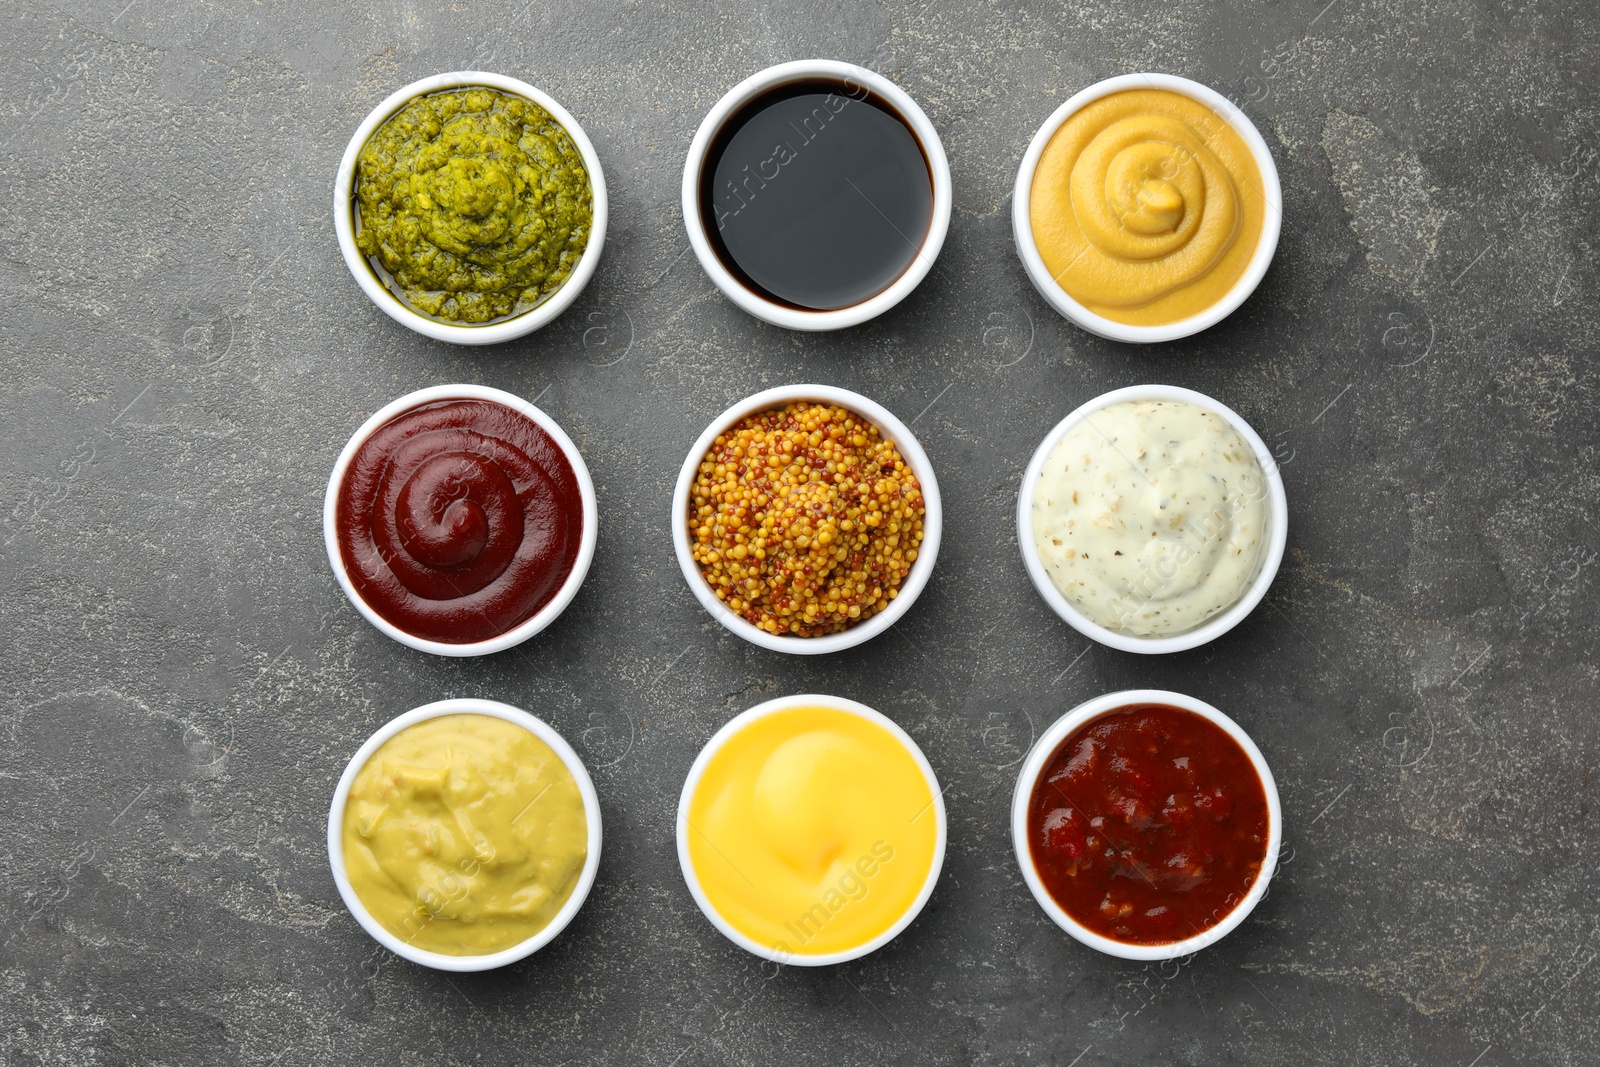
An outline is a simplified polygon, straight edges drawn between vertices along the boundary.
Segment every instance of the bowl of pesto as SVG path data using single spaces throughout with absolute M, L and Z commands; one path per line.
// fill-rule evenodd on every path
M 442 73 L 407 85 L 385 99 L 361 123 L 345 150 L 335 183 L 333 216 L 341 254 L 359 286 L 382 311 L 412 330 L 437 340 L 468 345 L 492 344 L 523 336 L 548 324 L 575 301 L 597 268 L 607 224 L 607 199 L 603 171 L 593 145 L 572 115 L 549 95 L 520 80 L 489 72 Z

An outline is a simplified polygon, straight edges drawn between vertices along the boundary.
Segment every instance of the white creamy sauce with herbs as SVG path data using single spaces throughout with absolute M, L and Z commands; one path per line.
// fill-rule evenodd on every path
M 1056 588 L 1084 615 L 1110 630 L 1141 636 L 1163 636 L 1189 631 L 1237 602 L 1257 576 L 1268 531 L 1267 486 L 1254 451 L 1222 417 L 1198 405 L 1169 399 L 1120 402 L 1095 412 L 1069 430 L 1048 456 L 1034 491 L 1031 528 L 1041 559 Z

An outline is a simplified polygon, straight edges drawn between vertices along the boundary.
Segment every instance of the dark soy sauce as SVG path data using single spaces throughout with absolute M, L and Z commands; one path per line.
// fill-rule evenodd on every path
M 725 267 L 753 291 L 779 304 L 806 310 L 836 310 L 859 304 L 888 288 L 916 260 L 931 225 L 934 210 L 931 172 L 922 146 L 897 110 L 862 87 L 840 80 L 810 79 L 778 86 L 750 101 L 729 118 L 715 136 L 700 176 L 700 209 L 712 246 Z

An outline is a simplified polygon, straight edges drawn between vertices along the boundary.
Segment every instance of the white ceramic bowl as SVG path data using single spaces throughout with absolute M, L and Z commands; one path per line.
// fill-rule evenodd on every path
M 553 419 L 529 402 L 513 394 L 485 386 L 458 384 L 429 387 L 398 398 L 371 415 L 354 433 L 335 462 L 325 494 L 323 513 L 324 547 L 336 578 L 348 599 L 371 624 L 391 638 L 417 650 L 450 657 L 478 656 L 501 651 L 528 640 L 552 623 L 576 596 L 593 558 L 598 532 L 597 502 L 591 478 L 578 447 Z M 337 514 L 339 486 L 358 448 L 373 432 L 399 414 L 424 404 L 450 399 L 472 399 L 496 402 L 524 414 L 546 432 L 558 445 L 574 471 L 582 500 L 582 536 L 578 554 L 567 578 L 550 602 L 527 620 L 493 639 L 455 645 L 414 636 L 392 624 L 362 599 L 350 579 L 338 545 Z
M 887 78 L 854 64 L 827 60 L 799 60 L 772 66 L 740 82 L 716 103 L 706 116 L 692 140 L 684 168 L 681 193 L 682 214 L 691 244 L 704 270 L 723 294 L 748 313 L 772 324 L 800 331 L 828 331 L 856 325 L 882 314 L 902 301 L 929 274 L 947 235 L 953 200 L 950 170 L 941 139 L 925 113 L 907 93 Z M 886 290 L 858 304 L 831 311 L 801 310 L 771 301 L 748 288 L 728 271 L 711 246 L 699 205 L 699 180 L 713 139 L 731 115 L 755 97 L 778 85 L 813 78 L 840 80 L 863 87 L 893 106 L 914 132 L 926 155 L 932 180 L 933 208 L 929 230 L 913 263 Z
M 1184 651 L 1216 639 L 1242 621 L 1263 599 L 1279 568 L 1286 545 L 1288 525 L 1287 499 L 1278 467 L 1265 443 L 1247 422 L 1232 409 L 1205 394 L 1179 387 L 1153 384 L 1115 389 L 1083 404 L 1056 425 L 1042 441 L 1024 473 L 1019 494 L 1017 517 L 1017 534 L 1023 561 L 1036 589 L 1053 610 L 1080 633 L 1104 645 L 1124 651 L 1154 654 Z M 1064 435 L 1087 416 L 1121 401 L 1148 400 L 1188 401 L 1221 416 L 1252 449 L 1261 468 L 1267 499 L 1266 542 L 1258 571 L 1243 595 L 1229 608 L 1188 631 L 1164 636 L 1141 636 L 1114 631 L 1090 619 L 1062 594 L 1050 577 L 1033 539 L 1031 515 L 1035 493 L 1045 461 Z
M 1094 84 L 1072 96 L 1050 116 L 1035 135 L 1021 161 L 1013 194 L 1012 217 L 1015 243 L 1027 274 L 1038 291 L 1058 312 L 1089 332 L 1113 340 L 1135 343 L 1165 342 L 1191 335 L 1216 324 L 1241 305 L 1257 287 L 1272 260 L 1279 239 L 1282 220 L 1282 193 L 1278 172 L 1268 146 L 1251 120 L 1224 96 L 1199 83 L 1181 77 L 1155 73 L 1137 73 L 1110 78 Z M 1048 143 L 1065 120 L 1090 102 L 1113 93 L 1134 89 L 1163 89 L 1185 95 L 1205 105 L 1236 130 L 1251 150 L 1262 178 L 1266 210 L 1260 240 L 1244 274 L 1221 300 L 1190 318 L 1158 326 L 1138 326 L 1119 323 L 1091 311 L 1066 293 L 1043 263 L 1033 237 L 1030 219 L 1030 197 L 1037 164 Z
M 1272 773 L 1256 744 L 1232 719 L 1207 703 L 1177 692 L 1158 690 L 1133 690 L 1104 694 L 1070 710 L 1039 736 L 1019 770 L 1012 803 L 1012 833 L 1015 855 L 1025 881 L 1039 905 L 1056 924 L 1080 942 L 1105 954 L 1131 960 L 1166 960 L 1185 956 L 1215 943 L 1241 924 L 1263 897 L 1274 872 L 1282 840 L 1282 808 Z M 1197 713 L 1217 725 L 1238 743 L 1260 776 L 1267 803 L 1270 827 L 1262 869 L 1244 898 L 1215 925 L 1194 937 L 1164 945 L 1130 944 L 1109 939 L 1079 924 L 1053 899 L 1040 878 L 1033 862 L 1028 839 L 1028 809 L 1033 787 L 1062 742 L 1084 724 L 1114 709 L 1143 703 L 1166 704 Z
M 704 608 L 732 633 L 752 643 L 774 651 L 805 655 L 828 653 L 854 647 L 885 631 L 907 612 L 931 577 L 941 540 L 942 514 L 940 493 L 931 462 L 909 428 L 884 407 L 854 391 L 822 385 L 792 385 L 768 389 L 744 398 L 713 420 L 692 447 L 681 469 L 673 497 L 672 540 L 680 568 L 689 586 Z M 880 429 L 883 436 L 892 441 L 919 481 L 925 502 L 924 538 L 912 567 L 889 606 L 861 623 L 837 633 L 811 638 L 766 633 L 728 609 L 716 596 L 693 559 L 686 519 L 690 493 L 701 461 L 717 436 L 748 415 L 804 400 L 836 404 L 866 418 Z
M 680 796 L 676 824 L 677 851 L 682 873 L 697 906 L 716 929 L 736 945 L 757 956 L 781 964 L 801 966 L 825 966 L 860 958 L 885 945 L 913 922 L 931 896 L 941 872 L 947 844 L 948 831 L 946 810 L 937 777 L 918 744 L 897 724 L 879 712 L 856 701 L 829 695 L 804 694 L 772 699 L 746 710 L 729 721 L 706 743 L 690 769 Z M 937 819 L 934 857 L 921 890 L 906 912 L 887 930 L 861 945 L 834 953 L 809 955 L 782 952 L 756 941 L 731 926 L 710 903 L 693 868 L 689 850 L 689 813 L 691 800 L 713 756 L 735 734 L 756 719 L 797 706 L 833 708 L 855 714 L 884 728 L 897 738 L 919 766 L 933 797 L 932 814 Z
M 521 960 L 549 943 L 571 922 L 583 904 L 595 880 L 599 864 L 602 840 L 601 813 L 597 793 L 586 769 L 578 755 L 558 732 L 536 717 L 504 703 L 472 698 L 458 698 L 429 703 L 396 717 L 373 734 L 350 759 L 335 789 L 329 812 L 327 840 L 330 867 L 341 898 L 363 929 L 384 947 L 409 961 L 440 970 L 461 972 L 490 970 Z M 342 828 L 348 796 L 356 775 L 380 746 L 403 729 L 429 719 L 458 714 L 476 714 L 499 718 L 524 728 L 550 746 L 571 773 L 582 797 L 587 825 L 587 857 L 570 897 L 546 927 L 525 941 L 495 953 L 476 956 L 453 956 L 416 948 L 395 937 L 372 917 L 351 886 L 343 858 Z
M 548 324 L 576 300 L 597 270 L 607 229 L 608 200 L 602 167 L 594 146 L 574 117 L 548 94 L 521 80 L 489 72 L 462 71 L 435 75 L 409 84 L 392 94 L 371 111 L 352 136 L 338 167 L 333 198 L 333 218 L 340 251 L 352 275 L 371 301 L 397 322 L 430 338 L 463 345 L 488 345 L 521 337 Z M 581 154 L 589 174 L 593 196 L 593 218 L 588 243 L 574 271 L 560 287 L 541 304 L 522 314 L 483 326 L 461 326 L 438 321 L 410 309 L 382 284 L 356 245 L 352 197 L 357 159 L 370 134 L 412 99 L 444 90 L 483 86 L 525 98 L 544 108 L 565 128 Z

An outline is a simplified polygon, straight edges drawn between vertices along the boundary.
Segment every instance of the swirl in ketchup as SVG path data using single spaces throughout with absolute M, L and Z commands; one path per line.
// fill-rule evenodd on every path
M 583 535 L 583 504 L 578 478 L 558 443 L 528 416 L 503 404 L 476 398 L 427 403 L 401 413 L 372 432 L 355 451 L 338 489 L 336 529 L 343 566 L 362 600 L 389 623 L 413 636 L 442 643 L 467 644 L 496 638 L 530 619 L 551 601 L 575 566 Z
M 1223 729 L 1204 716 L 1167 704 L 1137 704 L 1114 709 L 1085 723 L 1066 738 L 1047 761 L 1031 792 L 1028 814 L 1029 845 L 1035 868 L 1051 897 L 1079 924 L 1111 940 L 1138 945 L 1169 944 L 1196 936 L 1221 921 L 1245 898 L 1263 869 L 1269 837 L 1270 815 L 1262 779 L 1244 749 Z

